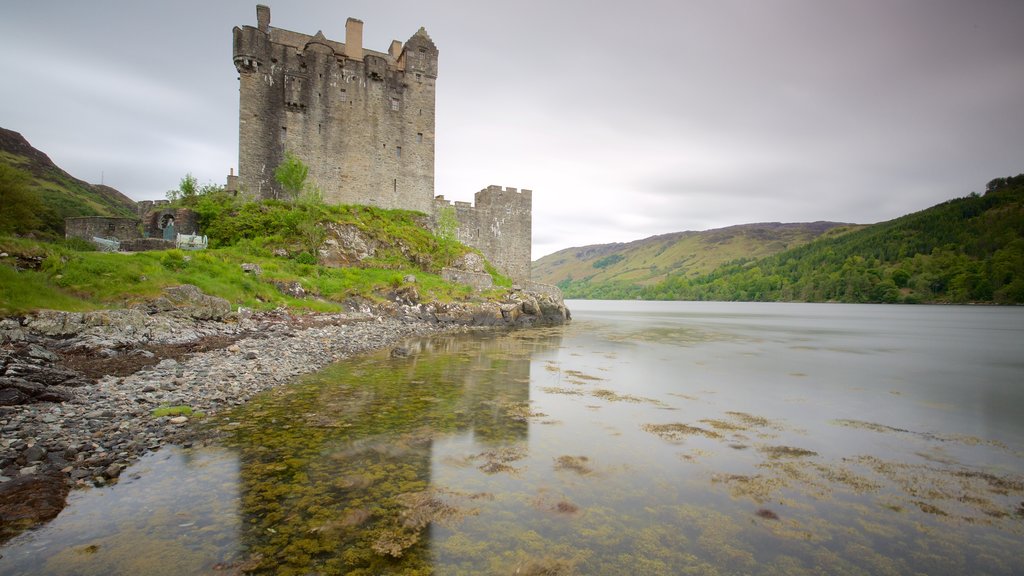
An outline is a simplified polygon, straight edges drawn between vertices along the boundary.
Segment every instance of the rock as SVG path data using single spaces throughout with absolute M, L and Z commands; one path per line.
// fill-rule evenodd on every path
M 262 274 L 262 268 L 258 264 L 252 263 L 242 263 L 241 268 L 244 272 L 248 274 L 257 275 L 257 276 Z
M 121 473 L 125 468 L 124 464 L 120 463 L 112 463 L 105 469 L 103 473 L 106 478 L 110 479 L 114 479 L 119 477 Z
M 46 457 L 47 451 L 40 445 L 36 444 L 26 449 L 23 453 L 26 461 L 30 463 L 33 462 L 41 462 Z
M 531 315 L 536 315 L 540 313 L 540 307 L 536 299 L 532 297 L 526 297 L 521 303 L 521 309 L 524 314 Z
M 230 303 L 225 299 L 204 294 L 194 285 L 185 285 L 169 287 L 164 290 L 165 296 L 178 310 L 193 318 L 202 320 L 221 319 L 228 315 L 231 311 Z
M 245 353 L 244 358 L 248 360 L 253 360 L 258 359 L 258 354 L 254 351 L 249 351 Z
M 55 354 L 37 344 L 29 344 L 25 352 L 28 357 L 52 363 L 58 361 L 59 357 Z
M 412 284 L 416 283 L 417 279 L 415 275 L 410 274 L 403 277 L 403 282 L 409 283 Z
M 286 282 L 284 281 L 276 281 L 272 283 L 282 294 L 294 297 L 295 298 L 305 298 L 306 293 L 301 284 L 297 281 Z
M 414 305 L 419 303 L 420 299 L 420 293 L 415 285 L 408 285 L 400 288 L 395 292 L 396 301 L 409 305 Z
M 335 267 L 355 265 L 373 256 L 377 250 L 378 243 L 352 224 L 343 224 L 329 223 L 324 226 L 328 236 L 319 250 L 320 261 L 325 265 Z
M 232 353 L 236 353 L 240 352 L 240 346 L 237 344 L 232 344 L 227 347 L 227 351 Z
M 183 424 L 188 421 L 188 417 L 184 416 L 177 416 L 169 419 L 169 423 L 177 425 Z
M 22 476 L 0 484 L 0 542 L 4 542 L 18 533 L 54 518 L 63 509 L 69 488 L 61 474 L 37 474 Z
M 288 251 L 282 248 L 277 248 L 272 251 L 272 255 L 276 257 L 285 258 L 289 257 Z

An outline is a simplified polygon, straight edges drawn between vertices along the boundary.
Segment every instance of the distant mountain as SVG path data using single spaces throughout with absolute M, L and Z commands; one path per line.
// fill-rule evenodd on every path
M 989 181 L 983 195 L 974 193 L 883 223 L 846 229 L 834 228 L 810 242 L 763 257 L 750 254 L 723 264 L 711 271 L 695 275 L 681 268 L 662 280 L 644 285 L 621 281 L 570 280 L 560 283 L 568 297 L 694 300 L 931 303 L 1024 303 L 1024 174 Z
M 133 217 L 137 215 L 136 203 L 115 189 L 108 186 L 90 184 L 72 176 L 54 164 L 46 154 L 34 148 L 20 133 L 0 128 L 0 162 L 27 172 L 32 176 L 32 187 L 40 197 L 43 207 L 38 216 L 42 222 L 41 231 L 44 235 L 64 236 L 64 218 L 68 217 L 97 215 Z
M 631 242 L 594 245 L 565 249 L 534 261 L 531 275 L 537 281 L 569 287 L 585 283 L 592 286 L 606 284 L 648 286 L 678 275 L 690 277 L 710 272 L 724 263 L 741 258 L 755 258 L 769 256 L 807 243 L 825 234 L 839 235 L 861 227 L 857 225 L 828 222 L 807 223 L 768 223 L 746 224 L 699 232 L 689 231 L 659 235 Z

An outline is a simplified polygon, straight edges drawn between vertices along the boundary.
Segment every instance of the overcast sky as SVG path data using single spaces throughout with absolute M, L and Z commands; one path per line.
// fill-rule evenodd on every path
M 983 189 L 989 179 L 1024 172 L 1024 0 L 635 0 L 631 2 L 445 0 L 333 1 L 271 2 L 272 26 L 344 40 L 344 22 L 350 16 L 364 20 L 364 47 L 385 52 L 393 39 L 404 41 L 424 25 L 438 47 L 436 194 L 471 202 L 473 193 L 491 183 L 534 190 L 533 258 L 570 246 L 633 240 L 662 233 L 768 221 L 794 222 L 820 220 L 875 223 Z M 232 61 L 231 28 L 256 23 L 255 2 L 231 0 L 39 2 L 3 0 L 0 24 L 0 126 L 17 131 L 76 178 L 111 185 L 137 200 L 162 198 L 189 171 L 203 182 L 220 182 L 237 163 L 238 81 Z

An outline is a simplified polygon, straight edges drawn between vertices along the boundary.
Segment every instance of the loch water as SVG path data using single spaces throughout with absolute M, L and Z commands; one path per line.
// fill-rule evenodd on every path
M 572 301 L 573 323 L 563 327 L 447 336 L 409 342 L 399 355 L 386 352 L 347 361 L 262 395 L 243 407 L 207 420 L 216 440 L 202 447 L 164 449 L 135 463 L 113 487 L 74 492 L 60 517 L 0 548 L 1 574 L 921 574 L 1023 574 L 1024 559 L 1024 308 L 986 307 Z

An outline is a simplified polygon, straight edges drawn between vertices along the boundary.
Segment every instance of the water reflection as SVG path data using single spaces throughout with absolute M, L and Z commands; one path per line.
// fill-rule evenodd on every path
M 514 463 L 525 456 L 529 430 L 531 353 L 559 346 L 558 330 L 502 335 L 490 334 L 432 339 L 412 344 L 397 357 L 378 356 L 340 364 L 287 389 L 282 389 L 229 415 L 227 444 L 239 453 L 244 553 L 238 562 L 252 573 L 306 573 L 312 566 L 325 573 L 370 574 L 393 569 L 399 561 L 404 573 L 431 567 L 429 525 L 455 521 L 473 512 L 476 501 L 488 495 L 450 491 L 432 482 L 435 440 L 453 435 L 468 436 L 479 451 L 464 457 L 462 464 L 493 474 L 514 470 Z
M 403 353 L 350 361 L 262 397 L 214 422 L 226 450 L 194 453 L 196 461 L 223 462 L 236 477 L 228 479 L 180 459 L 188 473 L 153 469 L 151 475 L 193 479 L 192 486 L 159 486 L 186 520 L 161 531 L 130 523 L 115 537 L 116 527 L 50 544 L 45 573 L 92 573 L 92 558 L 153 538 L 165 538 L 166 548 L 153 553 L 154 563 L 178 554 L 199 571 L 266 574 L 736 574 L 1018 574 L 1024 572 L 1018 544 L 1024 536 L 1024 430 L 1017 344 L 1024 335 L 1024 311 L 959 308 L 629 303 L 574 305 L 575 323 L 555 329 L 441 338 L 409 344 Z M 113 553 L 95 573 L 156 573 Z M 222 502 L 192 498 L 207 481 L 224 482 Z M 210 525 L 202 546 L 173 531 Z

